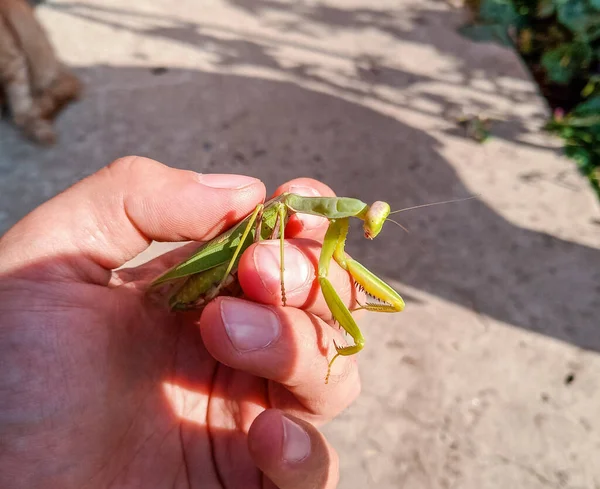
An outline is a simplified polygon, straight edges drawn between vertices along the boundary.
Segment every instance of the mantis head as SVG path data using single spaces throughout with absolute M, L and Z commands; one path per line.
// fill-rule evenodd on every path
M 368 239 L 374 239 L 380 232 L 386 219 L 390 213 L 390 206 L 386 202 L 376 201 L 370 206 L 365 215 L 363 228 L 365 237 Z

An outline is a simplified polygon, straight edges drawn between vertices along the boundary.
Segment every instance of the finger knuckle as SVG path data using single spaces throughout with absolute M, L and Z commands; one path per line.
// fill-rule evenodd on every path
M 115 160 L 106 167 L 107 171 L 111 173 L 121 174 L 125 173 L 126 174 L 130 172 L 133 165 L 135 165 L 139 157 L 135 155 L 130 155 L 122 157 Z
M 164 165 L 151 159 L 135 155 L 128 155 L 115 160 L 106 167 L 107 172 L 118 178 L 127 178 L 133 175 L 138 175 L 151 169 L 155 169 Z

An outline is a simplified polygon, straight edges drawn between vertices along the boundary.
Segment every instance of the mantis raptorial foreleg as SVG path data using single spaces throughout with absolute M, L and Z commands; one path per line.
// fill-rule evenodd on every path
M 332 258 L 344 269 L 348 271 L 353 278 L 367 293 L 384 302 L 380 304 L 373 304 L 367 303 L 359 308 L 382 312 L 398 312 L 404 308 L 404 303 L 400 296 L 389 286 L 358 262 L 346 256 L 344 249 L 349 226 L 349 218 L 331 220 L 325 237 L 319 264 L 318 278 L 325 299 L 333 317 L 353 339 L 355 344 L 341 347 L 334 343 L 337 352 L 329 363 L 326 379 L 326 384 L 329 379 L 332 364 L 338 356 L 349 356 L 357 353 L 364 347 L 365 341 L 359 328 L 346 305 L 344 304 L 327 277 L 330 263 Z
M 361 332 L 358 326 L 354 320 L 349 310 L 338 295 L 328 277 L 329 268 L 332 258 L 337 255 L 339 248 L 343 249 L 348 227 L 348 218 L 331 220 L 327 231 L 325 237 L 319 261 L 318 274 L 318 278 L 322 291 L 324 297 L 333 317 L 351 336 L 356 344 L 342 347 L 333 342 L 337 352 L 329 363 L 325 382 L 328 383 L 332 364 L 337 357 L 341 355 L 347 356 L 357 353 L 363 348 L 365 342 Z

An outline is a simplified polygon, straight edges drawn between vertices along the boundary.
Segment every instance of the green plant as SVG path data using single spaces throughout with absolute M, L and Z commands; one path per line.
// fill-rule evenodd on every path
M 565 153 L 576 161 L 581 172 L 586 175 L 600 199 L 600 0 L 469 0 L 469 4 L 476 14 L 476 22 L 461 29 L 462 33 L 475 40 L 482 41 L 492 40 L 512 45 L 517 49 L 529 67 L 554 111 L 554 115 L 545 128 L 565 139 Z
M 599 197 L 600 195 L 600 94 L 580 104 L 567 116 L 563 116 L 559 111 L 555 111 L 554 117 L 548 122 L 546 129 L 562 137 L 566 141 L 565 153 L 576 161 L 579 169 L 589 180 Z

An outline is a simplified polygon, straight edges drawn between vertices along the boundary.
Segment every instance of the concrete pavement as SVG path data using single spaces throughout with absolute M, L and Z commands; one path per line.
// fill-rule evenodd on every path
M 600 428 L 596 416 L 600 411 L 600 211 L 585 180 L 577 174 L 573 163 L 560 156 L 559 143 L 538 131 L 548 111 L 515 54 L 500 47 L 472 43 L 456 34 L 464 13 L 443 1 L 391 0 L 284 1 L 272 0 L 216 0 L 209 2 L 155 0 L 143 2 L 62 0 L 43 4 L 37 10 L 61 57 L 81 75 L 88 89 L 82 101 L 66 110 L 58 119 L 61 141 L 55 148 L 41 149 L 23 141 L 5 122 L 0 125 L 0 233 L 27 212 L 80 178 L 125 154 L 145 155 L 173 166 L 205 172 L 244 173 L 262 178 L 270 191 L 294 176 L 309 176 L 323 180 L 340 195 L 360 197 L 363 201 L 386 200 L 395 208 L 477 194 L 479 200 L 411 212 L 400 216 L 411 235 L 389 225 L 372 244 L 357 235 L 349 240 L 348 251 L 395 286 L 407 300 L 407 311 L 394 315 L 371 315 L 361 320 L 368 344 L 360 356 L 364 385 L 360 400 L 324 430 L 341 455 L 341 488 L 480 489 L 600 488 Z M 496 118 L 491 142 L 481 145 L 465 137 L 453 119 L 459 112 L 484 113 Z

